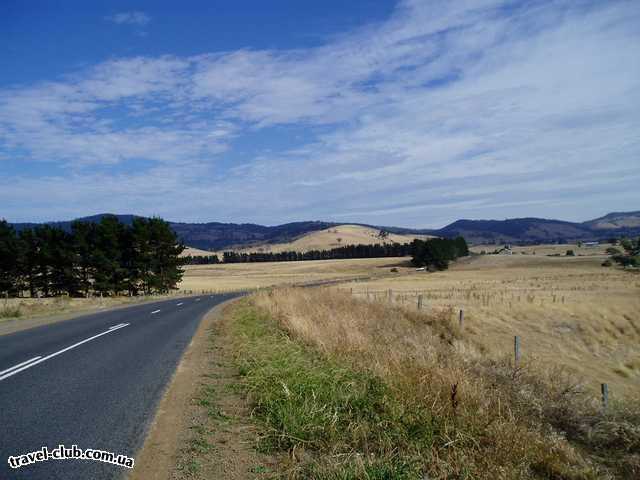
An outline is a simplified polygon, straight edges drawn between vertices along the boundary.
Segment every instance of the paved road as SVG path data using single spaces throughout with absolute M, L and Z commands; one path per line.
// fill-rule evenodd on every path
M 61 444 L 109 451 L 133 457 L 142 444 L 146 431 L 165 388 L 204 314 L 214 306 L 234 295 L 204 295 L 200 297 L 174 299 L 89 315 L 0 337 L 0 479 L 108 479 L 121 478 L 127 470 L 123 467 L 87 460 L 51 460 L 15 469 L 9 468 L 8 457 L 39 450 L 46 445 L 50 450 Z

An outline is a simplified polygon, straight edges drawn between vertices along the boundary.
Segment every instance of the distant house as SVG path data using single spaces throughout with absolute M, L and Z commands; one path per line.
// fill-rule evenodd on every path
M 495 253 L 502 255 L 512 255 L 513 253 L 512 249 L 510 244 L 506 244 L 508 245 L 504 245 L 504 247 L 496 251 Z
M 597 241 L 592 241 L 590 242 L 584 242 L 583 241 L 582 246 L 587 247 L 595 247 L 599 245 L 599 242 Z

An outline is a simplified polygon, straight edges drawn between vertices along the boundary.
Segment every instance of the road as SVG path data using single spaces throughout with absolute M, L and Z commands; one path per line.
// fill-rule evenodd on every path
M 122 478 L 128 470 L 121 466 L 90 460 L 50 460 L 14 469 L 9 466 L 8 457 L 41 450 L 45 445 L 50 451 L 61 444 L 68 448 L 75 444 L 81 449 L 97 449 L 133 457 L 141 446 L 162 394 L 204 314 L 214 306 L 234 296 L 227 294 L 173 299 L 88 315 L 58 323 L 0 336 L 0 479 L 109 479 Z

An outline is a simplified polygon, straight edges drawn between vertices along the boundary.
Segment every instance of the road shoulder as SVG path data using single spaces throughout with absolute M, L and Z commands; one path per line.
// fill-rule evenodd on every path
M 235 300 L 231 300 L 212 309 L 203 319 L 180 363 L 168 388 L 161 401 L 142 449 L 136 454 L 136 466 L 129 476 L 129 480 L 155 479 L 220 478 L 235 480 L 260 477 L 260 473 L 269 472 L 271 460 L 254 449 L 257 433 L 249 421 L 249 410 L 246 401 L 238 389 L 238 371 L 235 365 L 228 327 L 229 316 L 225 314 Z

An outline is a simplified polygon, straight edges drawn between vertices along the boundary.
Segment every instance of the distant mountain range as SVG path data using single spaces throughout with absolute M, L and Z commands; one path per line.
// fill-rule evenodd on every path
M 632 212 L 614 212 L 599 218 L 580 223 L 538 218 L 520 218 L 501 220 L 459 220 L 439 229 L 416 229 L 356 224 L 384 230 L 394 233 L 433 235 L 447 237 L 462 235 L 471 243 L 504 243 L 527 244 L 599 240 L 615 237 L 640 235 L 640 211 Z M 168 222 L 185 245 L 205 250 L 217 250 L 234 247 L 246 247 L 254 245 L 289 242 L 307 233 L 346 224 L 316 221 L 288 223 L 276 226 L 211 222 L 205 223 Z M 98 222 L 107 213 L 77 219 L 83 221 Z M 46 223 L 68 230 L 72 221 Z M 136 215 L 116 215 L 122 222 L 130 224 Z M 13 226 L 18 230 L 38 225 L 33 223 L 17 223 Z

